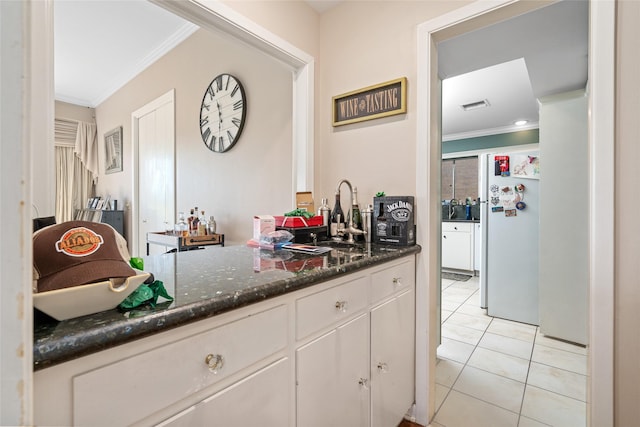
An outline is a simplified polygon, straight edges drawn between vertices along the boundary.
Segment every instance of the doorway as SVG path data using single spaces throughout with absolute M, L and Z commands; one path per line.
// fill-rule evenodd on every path
M 174 90 L 172 90 L 132 113 L 132 132 L 134 168 L 133 210 L 132 223 L 133 232 L 132 253 L 136 256 L 146 255 L 146 235 L 150 232 L 163 232 L 173 229 L 175 218 L 175 130 Z M 149 254 L 165 252 L 161 246 L 151 245 Z
M 441 82 L 437 74 L 438 42 L 526 12 L 528 8 L 542 6 L 506 1 L 495 7 L 473 4 L 419 26 L 418 51 L 418 93 L 423 95 L 418 98 L 418 117 L 429 117 L 424 123 L 418 123 L 417 146 L 418 166 L 416 176 L 416 192 L 425 214 L 418 224 L 423 250 L 417 268 L 417 282 L 427 284 L 417 290 L 418 304 L 425 304 L 417 311 L 424 314 L 417 319 L 417 361 L 416 420 L 427 425 L 433 414 L 435 397 L 434 382 L 437 321 L 434 308 L 438 293 L 440 261 L 439 248 L 440 196 L 439 179 L 441 154 L 440 99 Z M 606 169 L 612 164 L 613 124 L 608 122 L 605 106 L 612 107 L 614 89 L 613 84 L 612 57 L 614 34 L 613 5 L 592 5 L 590 24 L 591 42 L 589 48 L 589 102 L 591 113 L 589 125 L 590 149 L 592 153 L 601 153 L 603 157 L 591 156 L 590 171 L 605 180 L 605 185 L 596 184 L 591 177 L 589 192 L 592 199 L 609 198 L 606 192 L 612 190 L 613 180 L 612 171 Z M 591 324 L 598 323 L 590 332 L 590 400 L 600 402 L 597 406 L 591 406 L 589 417 L 592 425 L 609 425 L 612 419 L 612 348 L 605 335 L 612 333 L 612 322 L 606 318 L 612 315 L 611 308 L 591 304 L 590 311 Z M 594 262 L 601 257 L 609 261 L 611 256 L 598 248 L 590 252 L 591 265 L 590 293 L 604 296 L 608 301 L 612 301 L 612 262 Z M 606 235 L 613 218 L 598 206 L 590 205 L 590 217 L 603 217 L 611 222 L 591 224 L 589 239 L 594 249 L 600 241 L 604 249 L 612 247 L 611 236 Z M 593 38 L 594 32 L 603 38 Z M 598 389 L 595 384 L 601 384 L 603 388 Z M 605 323 L 595 322 L 598 318 Z

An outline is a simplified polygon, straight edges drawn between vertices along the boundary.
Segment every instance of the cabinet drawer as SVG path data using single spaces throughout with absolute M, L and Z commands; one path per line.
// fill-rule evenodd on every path
M 470 233 L 472 231 L 474 223 L 462 222 L 442 222 L 442 232 L 466 232 Z
M 372 274 L 372 302 L 375 303 L 391 295 L 400 290 L 407 289 L 414 286 L 415 282 L 415 263 L 413 259 Z
M 289 360 L 285 358 L 218 392 L 214 395 L 161 423 L 156 427 L 233 426 L 289 426 L 289 409 L 291 405 L 290 392 Z
M 270 310 L 250 316 L 150 351 L 77 376 L 73 378 L 73 401 L 74 425 L 128 425 L 217 382 L 287 347 L 287 306 L 279 306 Z M 215 361 L 218 354 L 222 359 L 222 365 L 216 370 L 210 368 L 206 361 L 209 354 Z
M 330 288 L 326 290 L 300 299 L 296 301 L 296 338 L 299 339 L 303 338 L 314 332 L 350 316 L 367 307 L 367 287 L 369 283 L 369 277 L 360 277 L 349 282 Z

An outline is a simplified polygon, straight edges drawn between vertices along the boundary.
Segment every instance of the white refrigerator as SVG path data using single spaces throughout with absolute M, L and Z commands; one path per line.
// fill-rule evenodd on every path
M 482 237 L 480 280 L 480 290 L 481 306 L 487 308 L 487 313 L 491 316 L 535 325 L 539 323 L 538 300 L 539 226 L 539 153 L 535 151 L 494 153 L 482 156 L 480 164 L 481 181 L 480 185 Z

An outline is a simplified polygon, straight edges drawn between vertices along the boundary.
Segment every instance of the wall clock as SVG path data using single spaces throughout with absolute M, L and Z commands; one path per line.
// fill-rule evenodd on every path
M 204 144 L 212 151 L 222 153 L 231 149 L 238 140 L 242 132 L 246 116 L 246 99 L 244 89 L 240 81 L 232 75 L 224 73 L 215 77 L 206 90 L 203 97 L 200 113 L 200 130 Z

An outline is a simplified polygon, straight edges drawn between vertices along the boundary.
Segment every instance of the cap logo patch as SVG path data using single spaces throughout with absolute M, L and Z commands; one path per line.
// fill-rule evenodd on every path
M 104 242 L 102 236 L 87 228 L 83 227 L 78 227 L 68 230 L 55 244 L 57 251 L 70 256 L 81 257 L 90 255 L 96 252 Z

